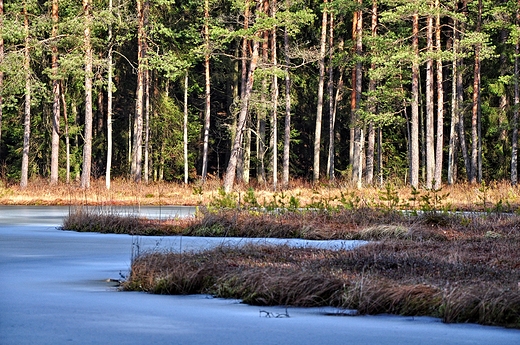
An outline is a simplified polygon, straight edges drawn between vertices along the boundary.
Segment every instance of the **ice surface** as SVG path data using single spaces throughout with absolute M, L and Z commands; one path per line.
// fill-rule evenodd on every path
M 117 279 L 129 269 L 132 245 L 137 239 L 131 236 L 73 232 L 57 230 L 62 218 L 68 212 L 67 208 L 0 207 L 0 344 L 211 344 L 215 345 L 274 344 L 420 344 L 428 345 L 459 344 L 520 344 L 520 331 L 466 324 L 443 324 L 436 318 L 383 316 L 329 316 L 341 313 L 333 308 L 288 308 L 289 318 L 268 318 L 259 310 L 265 310 L 274 315 L 285 313 L 285 307 L 258 307 L 245 305 L 235 300 L 218 299 L 203 295 L 185 296 L 164 296 L 141 293 L 117 291 L 107 279 Z M 247 241 L 243 239 L 227 239 L 175 237 L 139 237 L 142 248 L 173 248 L 177 250 L 194 250 L 224 243 L 236 245 Z M 293 245 L 331 245 L 327 242 L 296 241 Z M 349 242 L 331 242 L 334 247 L 349 246 Z M 290 243 L 285 240 L 278 240 L 282 243 Z

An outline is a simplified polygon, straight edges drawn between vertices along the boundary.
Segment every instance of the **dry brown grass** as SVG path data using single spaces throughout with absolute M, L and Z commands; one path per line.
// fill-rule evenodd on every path
M 265 246 L 223 247 L 198 253 L 151 253 L 138 257 L 133 264 L 130 279 L 124 283 L 124 289 L 170 294 L 207 293 L 222 297 L 241 298 L 247 303 L 259 305 L 332 306 L 357 309 L 359 313 L 366 314 L 388 313 L 406 315 L 427 315 L 441 317 L 447 322 L 474 322 L 520 328 L 520 264 L 519 240 L 482 239 L 456 240 L 439 243 L 435 241 L 386 240 L 348 251 Z
M 188 184 L 155 182 L 147 184 L 121 179 L 113 180 L 111 189 L 107 190 L 103 179 L 92 181 L 91 188 L 87 190 L 82 189 L 76 181 L 70 184 L 61 183 L 51 187 L 46 179 L 31 180 L 29 186 L 22 190 L 16 185 L 0 185 L 0 204 L 19 205 L 208 205 L 218 197 L 218 189 L 222 186 L 219 179 L 209 179 L 205 185 L 198 183 Z M 339 179 L 332 183 L 328 182 L 313 184 L 304 180 L 291 180 L 288 190 L 275 192 L 268 185 L 237 185 L 233 197 L 238 201 L 243 201 L 244 196 L 250 187 L 254 188 L 256 198 L 261 206 L 283 198 L 287 201 L 290 197 L 294 197 L 302 207 L 319 204 L 332 207 L 342 205 L 341 200 L 354 203 L 357 208 L 387 204 L 382 199 L 385 192 L 384 188 L 372 187 L 356 188 L 348 182 Z M 520 187 L 511 185 L 506 182 L 493 182 L 489 186 L 473 185 L 463 183 L 452 186 L 444 186 L 438 194 L 447 195 L 442 201 L 442 207 L 454 210 L 483 210 L 496 208 L 507 211 L 518 211 L 520 207 Z M 411 189 L 407 186 L 391 185 L 392 191 L 399 200 L 398 208 L 421 208 L 420 201 L 409 201 L 413 197 Z M 432 193 L 420 188 L 421 194 Z

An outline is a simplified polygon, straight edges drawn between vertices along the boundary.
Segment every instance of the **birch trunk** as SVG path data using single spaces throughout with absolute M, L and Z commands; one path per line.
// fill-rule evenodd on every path
M 109 41 L 107 64 L 108 73 L 107 80 L 107 157 L 106 168 L 105 185 L 107 189 L 111 189 L 111 173 L 113 144 L 113 140 L 112 136 L 113 132 L 112 127 L 113 101 L 113 52 L 112 39 L 113 37 L 112 26 L 113 25 L 109 24 L 108 31 L 108 43 Z M 113 7 L 113 1 L 109 0 L 109 12 L 112 13 Z
M 410 148 L 411 152 L 410 157 L 410 183 L 414 188 L 418 188 L 419 182 L 419 62 L 419 47 L 418 43 L 419 27 L 419 17 L 418 13 L 414 13 L 412 19 L 412 46 L 414 54 L 412 65 L 412 89 L 411 112 L 411 134 L 410 132 L 411 139 Z
M 272 153 L 273 179 L 273 190 L 276 191 L 278 183 L 278 127 L 277 123 L 278 109 L 278 100 L 279 94 L 278 79 L 276 72 L 273 76 L 272 89 L 272 101 L 273 105 L 271 127 L 272 127 L 273 147 Z M 272 31 L 271 39 L 272 57 L 272 62 L 275 72 L 278 67 L 277 56 L 277 27 L 275 26 Z M 276 15 L 276 8 L 277 4 L 276 0 L 272 0 L 272 11 L 271 15 L 274 19 Z
M 435 160 L 434 137 L 435 136 L 434 129 L 434 77 L 432 53 L 433 53 L 433 18 L 430 14 L 427 19 L 427 51 L 428 57 L 426 63 L 426 139 L 426 188 L 431 190 L 435 171 Z
M 83 0 L 83 8 L 85 25 L 84 34 L 85 71 L 85 113 L 84 136 L 83 159 L 83 165 L 81 177 L 81 188 L 86 189 L 90 187 L 91 163 L 92 155 L 92 124 L 93 120 L 92 113 L 92 66 L 93 62 L 91 42 L 91 33 L 90 28 L 92 23 L 91 6 L 91 0 Z
M 209 140 L 210 119 L 211 107 L 211 93 L 210 70 L 210 52 L 209 29 L 209 0 L 205 0 L 204 5 L 204 15 L 205 19 L 204 28 L 204 33 L 205 53 L 204 58 L 205 80 L 205 101 L 204 124 L 203 151 L 202 176 L 202 182 L 206 182 L 208 170 Z
M 30 38 L 29 33 L 29 24 L 27 8 L 24 2 L 23 14 L 24 16 L 24 32 L 25 36 L 24 57 L 25 88 L 24 126 L 23 145 L 22 158 L 21 177 L 20 186 L 23 190 L 27 187 L 28 183 L 29 147 L 30 147 L 31 121 L 31 90 L 30 67 L 29 42 Z
M 287 27 L 284 30 L 284 42 L 285 64 L 286 64 L 285 71 L 285 112 L 284 135 L 283 164 L 282 162 L 283 167 L 282 184 L 284 189 L 287 189 L 289 186 L 289 177 L 290 155 L 290 146 L 291 124 L 291 98 L 290 94 L 291 88 L 291 83 L 289 67 L 290 62 L 289 53 L 289 39 Z
M 327 36 L 327 12 L 325 7 L 323 10 L 322 19 L 319 62 L 319 79 L 317 101 L 317 107 L 313 153 L 314 158 L 313 171 L 313 182 L 318 182 L 320 175 L 320 157 L 321 137 L 322 123 L 324 90 L 325 68 L 325 59 Z M 324 0 L 324 4 L 327 4 L 327 0 Z

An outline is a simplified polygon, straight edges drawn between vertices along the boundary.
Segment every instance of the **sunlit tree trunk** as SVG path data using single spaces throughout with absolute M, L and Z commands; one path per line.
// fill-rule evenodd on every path
M 434 77 L 432 53 L 433 53 L 433 18 L 430 14 L 427 18 L 427 32 L 426 37 L 427 45 L 426 49 L 428 55 L 426 63 L 426 127 L 426 188 L 431 188 L 434 177 L 435 168 L 434 131 Z
M 317 182 L 319 180 L 320 172 L 320 159 L 321 137 L 322 124 L 323 106 L 324 90 L 325 68 L 325 60 L 327 37 L 327 9 L 323 7 L 320 44 L 319 67 L 319 77 L 317 101 L 317 107 L 315 131 L 313 153 L 314 158 L 313 171 L 313 182 Z M 327 4 L 327 0 L 324 0 L 324 4 Z
M 24 18 L 24 32 L 25 38 L 23 68 L 24 66 L 25 80 L 25 96 L 24 119 L 24 127 L 23 144 L 22 159 L 21 176 L 20 187 L 23 189 L 27 187 L 28 181 L 29 150 L 30 145 L 31 123 L 31 89 L 30 62 L 29 45 L 30 41 L 29 30 L 29 22 L 26 2 L 24 2 L 23 12 Z
M 232 191 L 235 180 L 239 151 L 241 150 L 244 132 L 249 108 L 249 104 L 253 87 L 254 73 L 258 64 L 259 54 L 259 40 L 254 40 L 253 43 L 251 59 L 249 65 L 249 69 L 247 75 L 247 81 L 243 96 L 238 120 L 236 133 L 231 152 L 230 157 L 224 178 L 223 186 L 225 192 L 230 192 Z M 257 1 L 257 12 L 260 8 L 260 0 Z
M 60 89 L 64 92 L 61 93 L 61 97 L 64 119 L 64 132 L 65 136 L 66 154 L 66 183 L 69 184 L 70 182 L 70 170 L 71 166 L 70 155 L 70 139 L 68 121 L 68 114 L 66 101 L 65 96 L 65 91 L 63 88 L 63 84 Z
M 107 64 L 108 73 L 107 78 L 107 155 L 105 183 L 107 189 L 111 189 L 111 172 L 112 162 L 113 140 L 112 136 L 113 132 L 112 127 L 113 101 L 113 52 L 112 39 L 113 37 L 112 24 L 109 24 L 108 31 L 108 43 L 109 41 Z M 109 12 L 112 13 L 113 7 L 113 1 L 109 0 Z
M 51 6 L 52 29 L 51 34 L 53 40 L 51 48 L 52 54 L 51 59 L 52 77 L 53 75 L 52 84 L 53 104 L 51 146 L 51 171 L 50 182 L 52 186 L 58 182 L 59 158 L 60 125 L 60 85 L 57 74 L 58 74 L 58 51 L 56 39 L 58 32 L 58 0 L 53 0 Z
M 92 124 L 93 120 L 92 116 L 93 112 L 92 107 L 92 69 L 93 61 L 91 41 L 91 27 L 92 23 L 91 4 L 91 0 L 83 0 L 83 8 L 85 25 L 84 34 L 85 73 L 85 113 L 84 136 L 83 159 L 83 167 L 81 177 L 81 188 L 90 188 L 91 161 L 92 157 Z
M 277 123 L 278 109 L 278 99 L 279 95 L 278 78 L 275 72 L 273 76 L 272 89 L 272 101 L 273 105 L 272 114 L 272 118 L 271 122 L 273 142 L 272 154 L 273 178 L 273 190 L 277 191 L 278 177 L 278 127 Z M 271 39 L 272 57 L 272 63 L 276 71 L 278 65 L 277 56 L 277 35 L 276 33 L 277 27 L 275 26 L 272 31 Z M 276 8 L 277 4 L 276 0 L 272 0 L 272 10 L 271 15 L 274 19 L 276 15 Z
M 435 182 L 434 188 L 436 189 L 440 188 L 442 181 L 442 165 L 443 159 L 444 137 L 444 102 L 443 79 L 443 70 L 441 54 L 442 53 L 441 40 L 441 26 L 439 8 L 439 0 L 435 0 L 435 7 L 437 11 L 436 17 L 435 30 L 436 49 L 439 56 L 436 58 L 436 69 L 437 75 L 436 79 L 437 87 L 437 124 L 435 170 L 434 176 Z
M 284 30 L 284 42 L 285 64 L 286 64 L 285 71 L 285 112 L 284 135 L 283 164 L 282 162 L 283 167 L 282 184 L 284 189 L 287 189 L 289 185 L 289 176 L 290 154 L 290 146 L 291 124 L 291 98 L 290 94 L 291 88 L 291 82 L 289 70 L 290 59 L 289 56 L 289 39 L 287 27 Z
M 362 25 L 363 21 L 362 10 L 359 10 L 357 15 L 356 36 L 355 48 L 357 59 L 355 69 L 355 83 L 352 88 L 355 88 L 355 97 L 354 118 L 355 122 L 352 124 L 354 127 L 354 145 L 352 169 L 353 182 L 356 183 L 358 188 L 361 188 L 363 167 L 363 159 L 364 155 L 363 151 L 364 145 L 364 131 L 362 125 L 358 122 L 360 122 L 359 112 L 361 103 L 362 87 L 362 62 L 360 61 L 362 52 Z M 360 4 L 362 0 L 358 0 Z
M 411 123 L 411 144 L 410 151 L 411 149 L 410 162 L 410 185 L 418 189 L 419 181 L 419 105 L 419 46 L 418 41 L 419 37 L 419 17 L 418 13 L 414 13 L 412 17 L 412 47 L 414 55 L 412 65 L 412 78 Z
M 514 71 L 515 76 L 514 85 L 514 103 L 512 125 L 513 128 L 512 133 L 512 145 L 511 168 L 511 181 L 512 185 L 517 185 L 518 181 L 518 122 L 519 118 L 520 96 L 519 78 L 520 74 L 519 64 L 520 48 L 520 38 L 517 37 L 515 48 Z M 520 0 L 519 0 L 517 10 L 516 24 L 520 26 Z
M 145 22 L 146 11 L 145 9 L 147 0 L 137 0 L 138 40 L 137 44 L 138 50 L 137 54 L 138 62 L 137 80 L 136 99 L 136 105 L 135 110 L 133 132 L 134 132 L 132 146 L 131 175 L 132 179 L 136 182 L 140 182 L 142 177 L 142 153 L 144 105 L 145 81 L 145 71 L 146 67 L 145 62 L 146 51 L 145 46 L 146 37 Z
M 451 115 L 450 132 L 449 143 L 447 180 L 449 185 L 453 185 L 457 180 L 457 151 L 458 137 L 459 117 L 458 113 L 459 111 L 459 107 L 457 95 L 457 80 L 459 59 L 458 54 L 459 37 L 458 36 L 458 20 L 454 18 L 453 25 L 453 33 L 452 40 L 453 38 L 452 49 L 453 54 L 452 69 L 452 84 L 451 107 Z
M 184 184 L 188 184 L 189 171 L 188 156 L 188 89 L 189 83 L 188 72 L 186 71 L 184 82 L 184 107 L 183 136 L 184 170 Z M 206 174 L 207 172 L 207 164 L 206 166 Z M 203 175 L 203 181 L 205 178 Z
M 330 180 L 334 180 L 335 176 L 334 174 L 335 138 L 335 118 L 334 95 L 334 67 L 332 62 L 333 60 L 334 36 L 334 16 L 331 12 L 329 23 L 329 64 L 328 68 L 329 72 L 328 88 L 329 100 L 329 145 L 327 165 L 327 175 Z
M 474 69 L 473 92 L 472 118 L 471 123 L 472 144 L 471 149 L 471 174 L 469 180 L 472 184 L 481 180 L 481 170 L 479 161 L 481 160 L 480 130 L 480 81 L 481 75 L 480 70 L 481 66 L 480 55 L 481 47 L 478 42 L 475 47 L 474 58 Z M 481 30 L 482 1 L 478 0 L 478 14 L 476 31 L 480 32 Z
M 202 175 L 202 181 L 205 182 L 207 177 L 208 167 L 209 136 L 210 123 L 211 101 L 210 65 L 210 52 L 209 29 L 209 0 L 205 0 L 204 5 L 204 16 L 205 20 L 204 27 L 204 39 L 205 49 L 204 58 L 205 80 L 205 100 L 204 123 L 203 152 Z
M 145 90 L 144 95 L 145 99 L 144 104 L 145 104 L 144 111 L 144 156 L 143 179 L 146 184 L 149 180 L 149 162 L 150 140 L 150 87 L 150 72 L 147 67 L 144 73 L 145 85 Z
M 375 140 L 376 128 L 375 130 L 373 121 L 370 121 L 368 125 L 368 139 L 366 159 L 366 183 L 370 186 L 373 182 L 374 170 Z M 369 92 L 371 95 L 368 103 L 370 113 L 375 114 L 377 113 L 376 100 L 372 95 L 376 92 L 376 81 L 372 76 L 369 81 Z M 377 27 L 378 21 L 377 17 L 378 9 L 377 4 L 377 0 L 373 0 L 372 3 L 371 31 L 374 38 L 377 36 Z M 371 63 L 371 70 L 375 70 L 377 64 Z

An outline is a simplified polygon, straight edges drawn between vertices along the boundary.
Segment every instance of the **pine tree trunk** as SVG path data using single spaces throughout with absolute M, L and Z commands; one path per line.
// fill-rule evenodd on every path
M 480 145 L 479 146 L 480 138 L 479 132 L 480 124 L 480 79 L 481 75 L 480 70 L 481 65 L 480 58 L 480 52 L 481 48 L 480 44 L 476 44 L 474 56 L 474 68 L 473 91 L 472 119 L 471 124 L 472 143 L 471 150 L 471 174 L 469 178 L 470 183 L 476 183 L 477 179 L 480 181 L 479 157 Z M 481 32 L 481 16 L 482 4 L 481 0 L 478 0 L 478 14 L 476 31 Z
M 419 62 L 419 47 L 418 43 L 419 25 L 419 15 L 415 12 L 412 18 L 412 46 L 414 54 L 412 65 L 412 89 L 411 112 L 411 132 L 410 134 L 411 138 L 410 148 L 411 152 L 410 159 L 410 183 L 414 188 L 418 188 L 419 182 Z
M 184 184 L 188 184 L 189 171 L 188 154 L 188 91 L 189 83 L 188 72 L 186 72 L 184 80 L 184 107 L 183 130 L 183 142 L 184 164 Z M 206 177 L 204 173 L 205 171 L 207 176 L 207 161 L 205 170 L 203 164 L 203 174 L 202 178 L 204 182 Z
M 329 145 L 327 165 L 327 175 L 330 180 L 334 180 L 335 177 L 334 172 L 335 135 L 335 129 L 334 86 L 334 70 L 332 60 L 333 62 L 334 38 L 334 17 L 333 13 L 330 14 L 329 29 L 329 77 L 328 84 L 329 106 Z
M 143 167 L 144 182 L 147 183 L 149 182 L 149 162 L 150 140 L 150 91 L 149 93 L 150 87 L 150 72 L 147 68 L 144 75 L 145 83 L 145 91 L 144 95 L 145 97 L 144 120 L 145 118 L 144 125 L 144 169 Z
M 85 110 L 84 133 L 83 161 L 83 165 L 81 177 L 81 187 L 85 189 L 90 187 L 91 162 L 92 156 L 92 124 L 93 120 L 92 101 L 92 68 L 93 62 L 91 40 L 91 32 L 90 30 L 92 22 L 91 7 L 91 0 L 83 0 L 83 7 L 85 24 L 84 35 L 85 70 Z
M 290 146 L 291 124 L 291 99 L 290 95 L 291 87 L 291 82 L 289 70 L 290 59 L 289 56 L 289 39 L 287 27 L 284 30 L 284 44 L 285 62 L 286 66 L 285 71 L 285 112 L 284 135 L 283 166 L 283 171 L 282 184 L 284 189 L 287 189 L 289 186 L 289 176 L 290 154 Z
M 51 144 L 51 170 L 50 183 L 53 185 L 58 183 L 59 157 L 60 126 L 60 84 L 57 79 L 58 69 L 58 52 L 56 38 L 58 34 L 58 0 L 52 0 L 51 15 L 53 24 L 52 29 L 51 36 L 53 39 L 51 50 L 52 50 L 51 65 L 53 78 L 52 81 L 53 106 Z
M 353 182 L 356 183 L 358 188 L 361 188 L 363 167 L 364 131 L 362 127 L 358 122 L 360 121 L 359 114 L 362 91 L 362 62 L 360 61 L 362 52 L 362 11 L 360 10 L 357 15 L 356 36 L 356 45 L 355 49 L 358 60 L 355 67 L 355 91 L 355 104 L 354 115 L 355 121 L 353 125 L 354 127 L 354 146 L 352 170 L 353 178 Z
M 435 160 L 434 137 L 435 136 L 434 129 L 434 81 L 433 60 L 431 56 L 433 51 L 433 17 L 428 15 L 427 22 L 427 54 L 429 55 L 426 62 L 426 182 L 426 188 L 431 190 L 435 171 Z
M 140 182 L 142 177 L 142 154 L 144 105 L 145 79 L 145 68 L 146 68 L 144 59 L 146 54 L 145 47 L 146 34 L 145 29 L 145 6 L 146 0 L 137 0 L 138 37 L 138 50 L 137 54 L 138 58 L 137 86 L 136 91 L 136 103 L 134 119 L 132 149 L 131 172 L 132 179 L 136 182 Z
M 278 126 L 277 122 L 278 110 L 278 99 L 279 95 L 278 78 L 275 73 L 273 77 L 272 88 L 272 104 L 273 102 L 272 117 L 271 123 L 273 142 L 272 159 L 273 173 L 273 190 L 276 192 L 278 183 Z M 277 27 L 275 26 L 272 31 L 271 40 L 272 58 L 272 62 L 273 66 L 276 70 L 278 66 L 277 55 Z M 276 0 L 272 0 L 272 11 L 271 15 L 274 19 L 276 15 L 276 10 L 277 4 Z
M 61 97 L 64 119 L 64 123 L 65 121 L 64 128 L 65 139 L 66 151 L 66 183 L 69 184 L 70 182 L 70 170 L 71 166 L 70 157 L 70 139 L 68 123 L 68 114 L 66 101 L 65 96 L 65 90 L 63 90 L 63 84 L 61 88 L 62 90 Z
M 511 164 L 511 181 L 512 185 L 517 185 L 518 181 L 518 124 L 519 118 L 520 96 L 519 76 L 520 74 L 519 58 L 520 54 L 520 38 L 517 38 L 515 49 L 514 69 L 514 73 L 516 77 L 514 81 L 514 103 L 512 125 L 512 141 Z M 520 26 L 520 0 L 519 0 L 517 9 L 516 18 L 516 24 Z
M 242 141 L 249 109 L 249 103 L 253 87 L 254 75 L 258 62 L 259 56 L 259 41 L 254 39 L 251 59 L 247 76 L 247 81 L 243 96 L 237 125 L 237 129 L 231 152 L 230 157 L 224 178 L 223 186 L 226 193 L 228 193 L 232 191 L 235 180 L 239 152 L 242 146 Z M 257 2 L 257 12 L 260 8 L 260 1 Z
M 209 0 L 205 0 L 204 5 L 204 12 L 205 20 L 204 27 L 205 57 L 204 61 L 205 75 L 205 101 L 204 124 L 203 152 L 202 175 L 202 181 L 205 182 L 207 177 L 208 169 L 209 136 L 210 124 L 211 102 L 211 93 L 210 70 L 210 52 L 209 29 Z
M 327 13 L 326 8 L 323 8 L 321 32 L 320 44 L 319 67 L 319 81 L 318 86 L 317 107 L 315 133 L 313 151 L 314 162 L 313 167 L 313 182 L 317 182 L 319 180 L 320 172 L 320 159 L 321 137 L 323 106 L 324 90 L 325 68 L 325 59 L 327 36 Z M 324 4 L 327 4 L 327 0 L 324 0 Z
M 435 181 L 434 188 L 439 189 L 442 184 L 442 165 L 443 159 L 444 137 L 444 102 L 443 79 L 443 70 L 441 54 L 442 53 L 441 40 L 441 28 L 440 15 L 438 12 L 436 16 L 435 31 L 436 49 L 439 56 L 436 60 L 436 68 L 437 74 L 436 78 L 437 86 L 437 127 L 436 146 L 435 169 L 434 177 Z M 436 10 L 439 11 L 439 0 L 436 0 L 435 5 Z
M 111 189 L 111 175 L 113 143 L 112 133 L 113 135 L 112 126 L 113 102 L 113 52 L 112 39 L 113 37 L 112 26 L 113 25 L 109 24 L 108 31 L 108 43 L 109 41 L 107 64 L 108 73 L 107 80 L 107 156 L 106 169 L 105 184 L 107 189 Z M 113 9 L 113 1 L 109 0 L 109 12 L 112 13 Z
M 23 15 L 24 13 L 24 32 L 25 36 L 24 57 L 25 89 L 24 125 L 22 160 L 21 175 L 20 188 L 25 189 L 28 184 L 29 149 L 30 145 L 31 123 L 31 89 L 30 66 L 29 43 L 30 38 L 29 33 L 29 25 L 28 14 L 26 6 L 24 2 Z
M 459 125 L 459 114 L 458 116 L 459 108 L 457 94 L 457 80 L 459 59 L 458 56 L 459 50 L 458 46 L 459 42 L 458 31 L 458 19 L 453 19 L 453 45 L 452 50 L 453 54 L 452 69 L 452 85 L 451 108 L 450 136 L 449 141 L 448 163 L 447 180 L 449 185 L 455 184 L 457 180 L 457 153 L 458 135 L 457 133 Z
M 374 127 L 373 121 L 370 121 L 368 125 L 368 140 L 366 158 L 366 182 L 369 186 L 373 184 L 374 168 L 375 142 L 375 137 L 376 131 Z M 378 13 L 377 0 L 372 0 L 372 10 L 371 27 L 372 37 L 377 37 L 377 26 L 378 22 L 377 13 Z M 374 115 L 376 115 L 377 109 L 375 96 L 370 96 L 369 102 L 369 112 Z M 377 84 L 375 79 L 372 76 L 369 81 L 369 93 L 372 95 L 375 93 Z M 373 62 L 370 67 L 371 70 L 375 70 L 376 66 Z

